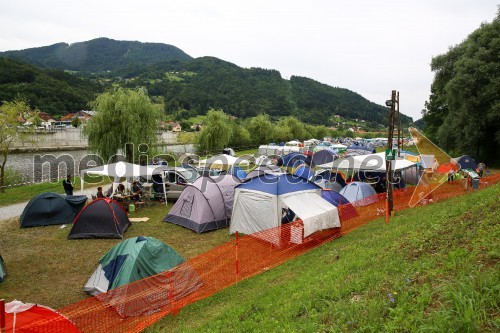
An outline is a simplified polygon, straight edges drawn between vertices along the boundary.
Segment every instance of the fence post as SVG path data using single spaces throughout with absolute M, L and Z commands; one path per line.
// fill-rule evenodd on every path
M 5 313 L 5 301 L 4 299 L 0 299 L 0 333 L 5 333 L 6 326 Z
M 177 315 L 177 310 L 175 306 L 174 293 L 173 275 L 171 271 L 168 271 L 167 276 L 169 280 L 168 287 L 169 285 L 169 300 L 173 315 Z
M 236 240 L 235 241 L 235 269 L 236 279 L 238 282 L 239 276 L 239 259 L 238 255 L 239 239 L 239 235 L 237 230 L 235 233 Z

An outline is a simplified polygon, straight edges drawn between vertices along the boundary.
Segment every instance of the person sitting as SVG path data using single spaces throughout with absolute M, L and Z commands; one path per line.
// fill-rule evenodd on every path
M 97 189 L 96 198 L 105 198 L 105 197 L 102 191 L 102 187 L 98 187 Z
M 133 181 L 131 189 L 132 196 L 131 198 L 136 201 L 138 201 L 139 200 L 141 195 L 142 195 L 142 190 L 138 184 L 137 181 Z
M 115 194 L 118 195 L 123 195 L 125 192 L 125 186 L 122 184 L 118 184 Z

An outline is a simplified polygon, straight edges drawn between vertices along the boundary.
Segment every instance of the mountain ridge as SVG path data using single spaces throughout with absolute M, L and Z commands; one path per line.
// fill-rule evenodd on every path
M 110 87 L 118 85 L 128 87 L 145 86 L 152 95 L 164 104 L 165 113 L 175 115 L 181 119 L 206 113 L 211 108 L 219 108 L 239 118 L 247 118 L 263 113 L 276 117 L 293 115 L 307 123 L 333 125 L 335 115 L 353 119 L 361 119 L 380 124 L 388 124 L 388 108 L 372 102 L 357 93 L 345 88 L 333 87 L 309 78 L 292 75 L 289 80 L 282 78 L 281 73 L 273 69 L 265 69 L 257 67 L 245 68 L 219 58 L 208 56 L 193 58 L 175 46 L 159 43 L 144 43 L 136 41 L 118 41 L 107 38 L 99 38 L 88 41 L 70 44 L 58 43 L 47 46 L 16 51 L 0 52 L 0 57 L 7 57 L 26 62 L 42 68 L 54 68 L 71 71 L 78 76 L 98 82 L 108 82 Z M 402 122 L 406 124 L 413 122 L 410 117 L 402 114 Z

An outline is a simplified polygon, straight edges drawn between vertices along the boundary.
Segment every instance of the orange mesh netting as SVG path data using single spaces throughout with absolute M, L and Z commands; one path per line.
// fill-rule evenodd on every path
M 169 271 L 117 288 L 97 297 L 90 298 L 59 310 L 63 314 L 69 318 L 83 332 L 139 332 L 157 321 L 167 314 L 174 313 L 189 304 L 212 295 L 238 282 L 274 267 L 353 230 L 372 220 L 385 216 L 385 193 L 378 194 L 356 203 L 357 216 L 342 214 L 343 205 L 339 207 L 340 216 L 351 216 L 341 221 L 342 227 L 321 231 L 302 240 L 302 226 L 299 221 L 276 228 L 241 237 L 216 247 L 184 263 Z M 439 201 L 467 193 L 461 183 L 457 181 L 453 184 L 429 185 L 434 187 L 432 193 L 427 195 L 419 204 L 425 204 Z M 415 188 L 394 190 L 394 210 L 399 211 L 407 208 Z M 499 183 L 500 173 L 493 176 L 482 178 L 480 188 Z M 371 205 L 363 205 L 369 201 Z
M 303 227 L 300 221 L 283 225 L 279 227 L 240 237 L 212 249 L 166 272 L 117 288 L 105 293 L 68 306 L 58 311 L 68 318 L 83 332 L 139 332 L 169 314 L 174 314 L 187 305 L 210 296 L 236 283 L 281 264 L 325 243 L 335 239 L 375 219 L 386 216 L 386 193 L 381 193 L 356 202 L 338 207 L 341 227 L 317 232 L 303 240 Z M 448 174 L 440 174 L 429 168 L 424 175 L 417 186 L 394 191 L 394 210 L 398 212 L 415 205 L 423 205 L 447 199 L 451 197 L 465 194 L 470 191 L 469 180 L 462 174 L 448 183 Z M 434 156 L 438 164 L 453 163 L 448 155 L 435 146 L 418 132 L 412 133 L 420 153 Z M 480 188 L 496 184 L 500 181 L 500 173 L 480 179 Z

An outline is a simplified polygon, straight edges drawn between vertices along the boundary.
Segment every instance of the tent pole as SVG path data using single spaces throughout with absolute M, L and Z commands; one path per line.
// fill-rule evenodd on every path
M 0 333 L 4 333 L 5 331 L 6 324 L 5 315 L 5 301 L 4 299 L 0 299 Z

